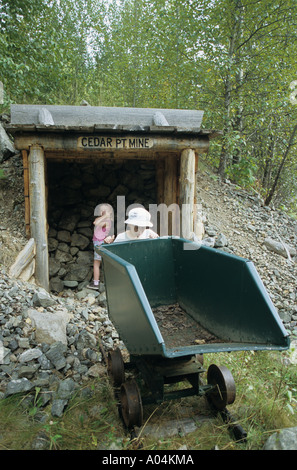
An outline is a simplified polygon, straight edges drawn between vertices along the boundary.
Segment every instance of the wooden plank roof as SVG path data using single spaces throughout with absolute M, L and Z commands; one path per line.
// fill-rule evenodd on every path
M 76 132 L 83 131 L 92 133 L 98 131 L 103 131 L 116 133 L 127 132 L 135 132 L 140 131 L 165 134 L 176 133 L 203 134 L 210 134 L 210 131 L 201 132 L 201 126 L 203 115 L 203 111 L 179 109 L 135 108 L 124 108 L 93 106 L 65 106 L 43 105 L 25 105 L 13 104 L 11 107 L 11 119 L 10 124 L 6 125 L 7 130 L 12 133 L 23 132 L 53 131 L 60 132 L 71 131 Z
M 201 126 L 203 115 L 203 111 L 195 110 L 166 109 L 146 108 L 131 108 L 80 106 L 31 105 L 21 105 L 15 104 L 11 106 L 11 121 L 8 127 L 12 129 L 23 128 L 23 130 L 35 129 L 39 126 L 45 126 L 51 129 L 61 130 L 72 129 L 82 129 L 95 127 L 98 129 L 119 129 L 123 128 L 133 130 L 157 131 L 162 128 L 168 132 L 180 129 L 187 130 L 191 132 L 199 132 Z
M 11 107 L 11 122 L 5 125 L 6 130 L 12 134 L 35 133 L 82 133 L 95 134 L 99 132 L 103 134 L 123 134 L 128 133 L 164 135 L 174 135 L 179 138 L 188 135 L 212 139 L 222 135 L 222 131 L 214 129 L 201 129 L 203 111 L 173 109 L 139 108 L 96 107 L 88 106 L 21 105 L 14 103 Z

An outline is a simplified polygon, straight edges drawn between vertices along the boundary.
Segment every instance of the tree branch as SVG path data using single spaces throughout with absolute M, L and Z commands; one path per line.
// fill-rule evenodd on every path
M 264 203 L 267 207 L 269 205 L 275 192 L 281 173 L 285 163 L 291 147 L 293 146 L 293 141 L 295 137 L 295 135 L 297 131 L 297 124 L 296 124 L 293 129 L 286 149 L 285 151 L 280 165 L 278 171 L 271 189 Z

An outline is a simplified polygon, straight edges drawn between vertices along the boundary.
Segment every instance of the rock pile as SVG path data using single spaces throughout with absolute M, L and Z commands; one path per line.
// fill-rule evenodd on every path
M 154 164 L 134 161 L 126 162 L 112 162 L 112 166 L 101 161 L 94 163 L 69 163 L 57 164 L 49 161 L 48 168 L 49 208 L 49 236 L 48 241 L 50 258 L 49 263 L 50 285 L 52 291 L 60 292 L 66 288 L 80 288 L 86 285 L 92 277 L 93 251 L 92 239 L 93 233 L 94 209 L 97 204 L 104 202 L 111 204 L 116 216 L 117 196 L 124 196 L 126 207 L 135 203 L 140 203 L 146 207 L 155 201 L 155 169 Z M 115 228 L 117 222 L 115 217 Z
M 43 405 L 51 404 L 51 412 L 53 416 L 60 416 L 74 391 L 88 380 L 106 373 L 106 367 L 103 363 L 102 352 L 118 346 L 123 347 L 113 326 L 108 318 L 107 314 L 104 289 L 100 288 L 102 292 L 95 292 L 85 289 L 75 294 L 71 291 L 65 291 L 63 297 L 51 295 L 34 285 L 9 278 L 2 268 L 0 282 L 0 391 L 2 397 L 6 397 L 16 393 L 34 391 L 37 387 L 42 390 Z
M 64 291 L 58 295 L 49 294 L 34 285 L 9 278 L 4 267 L 0 272 L 0 398 L 17 393 L 40 389 L 44 406 L 50 404 L 52 416 L 61 416 L 74 391 L 91 378 L 106 374 L 106 368 L 103 363 L 102 351 L 118 347 L 125 349 L 107 315 L 104 286 L 96 293 L 85 288 L 92 269 L 92 254 L 90 230 L 93 219 L 93 209 L 99 193 L 85 199 L 85 188 L 96 190 L 96 186 L 76 184 L 80 199 L 75 202 L 70 198 L 71 204 L 59 204 L 63 188 L 73 189 L 73 183 L 62 181 L 66 173 L 62 170 L 60 177 L 55 179 L 56 183 L 60 182 L 60 194 L 57 187 L 49 186 L 51 194 L 59 195 L 50 210 L 51 221 L 49 234 L 51 279 L 58 283 L 55 292 Z M 294 342 L 297 335 L 297 315 L 296 264 L 297 226 L 295 221 L 283 213 L 264 206 L 260 198 L 229 183 L 223 184 L 204 172 L 198 175 L 198 188 L 197 201 L 200 205 L 205 225 L 204 243 L 249 259 L 253 261 L 268 292 Z M 132 185 L 128 185 L 128 173 L 132 181 L 131 174 L 119 164 L 119 173 L 108 174 L 108 167 L 102 169 L 108 191 L 103 199 L 111 203 L 123 186 L 127 188 L 126 202 L 136 202 L 136 188 L 133 196 L 132 186 L 137 184 L 137 175 Z M 8 225 L 18 212 L 9 218 L 4 210 L 7 218 L 0 226 L 0 244 L 7 244 L 11 237 L 3 238 Z M 147 194 L 154 178 L 152 168 L 143 168 L 142 186 L 146 182 Z M 69 278 L 77 268 L 86 268 L 86 277 Z M 69 165 L 68 177 L 74 178 L 75 165 Z M 12 248 L 17 251 L 19 237 Z M 51 320 L 51 329 L 47 328 L 49 315 Z M 111 183 L 111 178 L 117 178 L 117 182 Z M 91 179 L 92 171 L 86 171 Z M 23 225 L 23 215 L 19 221 Z
M 83 288 L 83 280 L 78 289 L 67 289 L 67 273 L 63 277 L 63 295 L 49 294 L 32 284 L 10 279 L 3 268 L 0 280 L 0 388 L 3 396 L 40 387 L 47 392 L 43 395 L 53 402 L 53 414 L 61 413 L 67 402 L 64 390 L 60 398 L 59 387 L 69 387 L 69 397 L 75 388 L 90 378 L 105 373 L 105 367 L 102 363 L 102 348 L 107 351 L 119 345 L 125 349 L 107 315 L 104 286 L 97 292 Z M 205 234 L 204 243 L 210 244 L 220 249 L 251 259 L 254 263 L 286 327 L 294 339 L 297 333 L 296 276 L 295 248 L 297 237 L 296 223 L 284 214 L 264 207 L 258 198 L 237 189 L 230 184 L 219 184 L 212 190 L 207 189 L 205 176 L 199 188 L 199 196 L 205 221 Z M 77 251 L 75 262 L 70 263 L 68 274 L 79 264 L 78 260 L 85 256 L 84 267 L 89 253 L 83 249 Z M 271 241 L 276 241 L 287 248 L 283 251 L 271 250 Z M 67 244 L 59 238 L 55 253 L 62 252 L 61 243 Z M 64 226 L 57 233 L 65 231 L 77 235 L 77 221 L 75 233 Z M 59 270 L 66 269 L 66 263 L 58 259 Z M 72 247 L 69 239 L 68 244 L 69 254 Z M 69 283 L 68 287 L 77 287 L 78 280 L 76 285 Z M 70 224 L 73 213 L 68 220 Z
M 224 184 L 211 178 L 205 173 L 199 176 L 197 201 L 201 206 L 201 210 L 205 225 L 205 236 L 203 242 L 211 246 L 248 259 L 253 262 L 285 326 L 295 340 L 297 335 L 297 289 L 296 285 L 297 271 L 297 258 L 296 254 L 297 240 L 297 222 L 286 214 L 271 207 L 265 207 L 259 196 L 238 188 L 229 182 Z

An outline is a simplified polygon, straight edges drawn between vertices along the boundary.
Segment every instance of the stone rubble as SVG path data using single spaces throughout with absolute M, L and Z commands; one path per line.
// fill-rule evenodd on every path
M 292 341 L 296 345 L 297 333 L 297 258 L 296 254 L 297 242 L 297 222 L 283 212 L 276 210 L 272 207 L 265 207 L 261 198 L 257 195 L 241 189 L 229 182 L 224 183 L 208 178 L 207 173 L 202 173 L 198 178 L 198 193 L 197 202 L 201 205 L 200 210 L 204 218 L 205 230 L 205 236 L 202 243 L 244 258 L 251 260 L 254 264 L 267 291 L 285 327 L 292 336 Z
M 9 159 L 11 156 L 19 153 L 15 148 L 9 137 L 6 132 L 1 122 L 5 122 L 5 119 L 2 114 L 0 117 L 0 164 Z
M 76 291 L 72 288 L 66 289 L 58 295 L 49 294 L 35 285 L 10 278 L 3 267 L 1 272 L 0 285 L 0 389 L 2 398 L 18 392 L 26 392 L 40 387 L 47 392 L 44 396 L 52 403 L 52 415 L 57 416 L 61 415 L 74 390 L 89 379 L 106 373 L 106 368 L 102 360 L 102 348 L 107 351 L 118 346 L 125 349 L 119 338 L 118 334 L 108 317 L 105 293 L 103 284 L 98 292 L 86 288 Z M 200 189 L 200 199 L 205 219 L 205 235 L 203 243 L 231 253 L 251 259 L 254 263 L 268 292 L 272 299 L 285 326 L 295 342 L 297 334 L 296 275 L 295 247 L 297 238 L 297 223 L 284 214 L 264 207 L 259 199 L 236 189 L 230 184 L 220 184 L 213 193 Z M 266 244 L 267 238 L 286 245 L 287 251 L 272 251 Z M 60 389 L 64 383 L 70 385 L 61 395 Z M 212 203 L 211 198 L 216 199 L 217 204 Z M 232 217 L 228 216 L 227 211 L 232 212 Z M 215 210 L 220 206 L 220 214 Z M 52 319 L 48 328 L 48 318 Z
M 0 270 L 0 399 L 18 393 L 33 392 L 37 387 L 42 389 L 43 406 L 50 404 L 52 416 L 61 416 L 74 392 L 89 380 L 106 374 L 106 367 L 103 362 L 102 350 L 108 351 L 118 346 L 124 351 L 125 347 L 108 317 L 104 286 L 97 292 L 89 290 L 81 285 L 81 290 L 77 290 L 77 282 L 63 278 L 64 290 L 58 294 L 49 294 L 34 284 L 10 278 L 3 266 Z M 291 341 L 296 347 L 297 327 L 296 253 L 297 237 L 297 223 L 284 213 L 265 207 L 259 196 L 240 189 L 228 182 L 224 184 L 207 179 L 207 173 L 199 177 L 197 201 L 201 206 L 205 228 L 204 244 L 252 260 L 285 326 L 291 336 Z M 62 238 L 65 234 L 59 234 L 60 249 L 64 247 Z M 47 329 L 48 321 L 42 321 L 51 318 L 51 328 Z
M 34 391 L 38 386 L 43 392 L 44 405 L 51 403 L 51 412 L 53 416 L 61 416 L 74 391 L 89 380 L 106 374 L 106 366 L 101 352 L 118 347 L 125 349 L 107 314 L 104 286 L 98 291 L 85 290 L 75 293 L 71 290 L 65 290 L 63 294 L 58 296 L 50 294 L 35 285 L 10 278 L 4 268 L 0 270 L 0 397 L 4 398 L 13 394 Z M 51 322 L 46 321 L 50 318 Z
M 293 427 L 289 428 L 286 428 L 278 431 L 272 434 L 267 440 L 262 450 L 277 450 L 275 451 L 284 450 L 286 451 L 291 450 L 297 450 L 297 427 Z

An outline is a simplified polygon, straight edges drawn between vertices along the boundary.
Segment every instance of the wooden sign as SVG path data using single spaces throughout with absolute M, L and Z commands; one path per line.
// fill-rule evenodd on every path
M 139 136 L 123 137 L 117 137 L 97 136 L 91 135 L 93 136 L 82 136 L 78 138 L 78 148 L 86 149 L 90 150 L 91 149 L 97 150 L 99 149 L 103 150 L 122 149 L 149 149 L 154 146 L 154 142 L 152 138 Z

